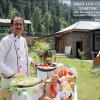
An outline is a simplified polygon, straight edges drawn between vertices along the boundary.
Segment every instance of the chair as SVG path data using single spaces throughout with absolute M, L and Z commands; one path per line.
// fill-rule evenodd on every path
M 93 78 L 94 77 L 100 77 L 100 53 L 96 52 L 92 52 L 93 63 L 92 70 L 91 68 L 90 72 Z
M 96 56 L 95 58 L 94 56 L 93 63 L 93 68 L 100 68 L 100 56 L 99 52 Z
M 65 46 L 65 52 L 66 56 L 71 57 L 73 57 L 72 52 L 72 47 L 70 46 Z
M 71 46 L 66 46 L 65 49 L 65 54 L 69 55 L 70 53 L 71 55 Z

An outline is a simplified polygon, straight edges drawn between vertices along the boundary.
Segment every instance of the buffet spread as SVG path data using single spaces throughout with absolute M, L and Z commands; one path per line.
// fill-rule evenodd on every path
M 73 100 L 77 100 L 77 86 L 76 88 L 77 74 L 76 69 L 73 67 L 69 67 L 61 63 L 52 63 L 50 64 L 38 64 L 36 68 L 37 68 L 37 77 L 29 77 L 25 78 L 27 77 L 15 79 L 11 80 L 13 81 L 4 89 L 11 92 L 12 93 L 11 100 L 20 100 L 17 98 L 21 98 L 21 96 L 24 97 L 21 95 L 25 95 L 24 98 L 26 95 L 27 99 L 24 100 L 32 100 L 33 100 L 34 97 L 34 100 Z M 30 97 L 30 99 L 29 98 L 28 99 L 27 92 Z
M 43 75 L 47 77 L 46 80 L 45 85 L 46 89 L 45 87 L 45 93 L 44 91 L 47 100 L 77 100 L 77 92 L 76 88 L 77 74 L 76 69 L 74 67 L 70 67 L 70 68 L 67 66 L 61 63 L 54 63 L 50 66 L 54 67 L 56 66 L 57 67 L 53 69 L 55 70 L 52 69 L 52 70 L 45 71 L 45 75 Z M 47 67 L 47 65 L 43 65 L 43 66 L 40 67 L 44 67 L 42 69 L 46 67 Z M 41 72 L 40 77 L 42 76 L 43 77 Z M 41 71 L 40 68 L 39 70 Z M 49 76 L 48 74 L 49 71 Z M 38 73 L 40 73 L 39 71 Z M 48 65 L 49 66 L 51 65 Z M 37 76 L 38 78 L 38 75 Z

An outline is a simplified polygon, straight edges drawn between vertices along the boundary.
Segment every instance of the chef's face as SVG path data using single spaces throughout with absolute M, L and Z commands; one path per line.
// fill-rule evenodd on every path
M 24 23 L 22 18 L 18 17 L 17 17 L 13 19 L 12 28 L 12 32 L 16 35 L 20 36 L 21 34 L 22 32 L 23 34 L 24 28 Z

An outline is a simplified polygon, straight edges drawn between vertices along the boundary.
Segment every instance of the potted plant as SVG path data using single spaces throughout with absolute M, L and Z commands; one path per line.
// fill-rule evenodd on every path
M 78 51 L 81 61 L 81 67 L 82 65 L 84 68 L 83 62 L 84 57 L 85 59 L 84 55 L 85 57 L 85 52 L 80 50 L 79 48 Z
M 37 41 L 35 42 L 34 51 L 38 54 L 40 58 L 42 63 L 45 63 L 46 57 L 46 53 L 50 48 L 50 43 L 48 43 L 44 41 L 40 40 L 42 41 Z

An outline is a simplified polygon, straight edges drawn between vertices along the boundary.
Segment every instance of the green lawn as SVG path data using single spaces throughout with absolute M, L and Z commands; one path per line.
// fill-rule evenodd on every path
M 78 73 L 77 90 L 78 88 L 78 100 L 100 100 L 100 70 L 98 73 L 97 71 L 95 72 L 93 71 L 92 73 L 89 71 L 93 70 L 91 69 L 92 65 L 92 63 L 85 61 L 83 63 L 84 67 L 81 66 L 81 62 L 80 60 L 70 59 L 64 57 L 62 58 L 58 58 L 57 61 L 60 62 L 65 63 L 63 64 L 68 64 L 70 66 L 74 66 L 76 69 Z M 93 73 L 94 72 L 94 75 Z
M 96 72 L 93 74 L 90 73 L 91 67 L 92 67 L 92 63 L 85 61 L 83 63 L 84 67 L 81 66 L 81 61 L 79 60 L 71 59 L 64 57 L 59 57 L 61 58 L 57 58 L 57 62 L 62 62 L 60 63 L 68 64 L 70 66 L 75 67 L 78 73 L 77 87 L 78 91 L 78 100 L 100 100 L 100 71 L 96 73 Z M 35 56 L 36 61 L 38 62 L 38 58 Z M 33 57 L 34 59 L 33 55 L 35 54 L 30 54 L 32 58 Z M 97 75 L 94 75 L 95 74 Z
M 66 64 L 70 66 L 75 67 L 78 73 L 77 87 L 78 93 L 78 100 L 100 100 L 100 69 L 99 72 L 95 72 L 93 73 L 95 74 L 91 73 L 92 63 L 85 61 L 83 61 L 83 66 L 81 66 L 81 61 L 76 59 L 77 60 L 73 59 L 70 59 L 66 57 L 59 57 L 58 59 L 57 57 L 57 62 L 62 62 L 60 63 Z M 33 57 L 33 54 L 31 54 L 31 57 Z

